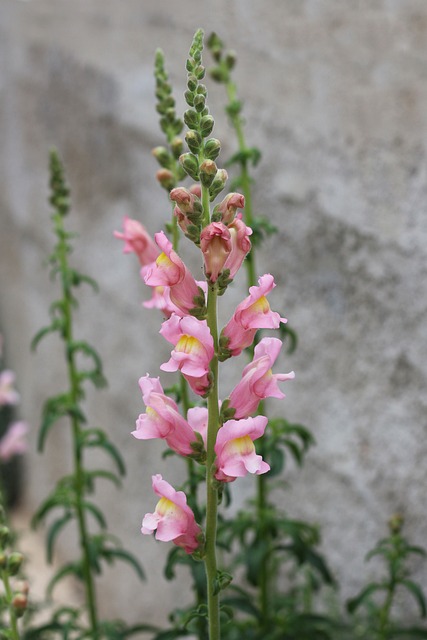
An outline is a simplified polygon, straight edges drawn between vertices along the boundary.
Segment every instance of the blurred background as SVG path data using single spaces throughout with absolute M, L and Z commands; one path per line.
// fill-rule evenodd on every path
M 176 460 L 161 460 L 162 443 L 135 441 L 129 434 L 144 407 L 136 381 L 148 372 L 154 377 L 170 350 L 158 334 L 161 316 L 140 306 L 147 297 L 135 256 L 122 256 L 122 243 L 112 237 L 125 215 L 138 219 L 154 234 L 171 215 L 166 196 L 156 182 L 151 148 L 163 143 L 155 110 L 153 63 L 156 47 L 163 49 L 180 113 L 184 109 L 185 63 L 194 30 L 216 31 L 238 57 L 234 76 L 244 107 L 248 143 L 262 149 L 263 158 L 255 173 L 255 211 L 269 217 L 280 230 L 257 255 L 259 274 L 273 272 L 277 283 L 272 304 L 299 334 L 299 347 L 293 356 L 283 354 L 276 371 L 296 370 L 296 381 L 287 384 L 285 403 L 269 404 L 270 411 L 310 427 L 316 442 L 302 471 L 288 465 L 277 489 L 278 504 L 291 516 L 320 524 L 325 554 L 341 585 L 342 598 L 354 595 L 374 572 L 375 564 L 364 564 L 364 555 L 385 532 L 387 519 L 396 512 L 404 515 L 407 536 L 416 544 L 426 544 L 427 433 L 425 384 L 427 371 L 427 217 L 426 144 L 427 122 L 427 4 L 422 0 L 217 0 L 211 2 L 150 0 L 0 0 L 0 330 L 4 334 L 6 365 L 15 370 L 22 399 L 20 414 L 32 425 L 30 450 L 25 458 L 22 500 L 30 514 L 70 463 L 68 429 L 54 431 L 43 457 L 36 453 L 36 435 L 44 399 L 61 389 L 65 374 L 61 344 L 53 337 L 41 343 L 35 355 L 30 353 L 31 338 L 48 321 L 48 306 L 57 296 L 57 288 L 49 282 L 46 260 L 54 243 L 48 203 L 48 150 L 55 145 L 65 164 L 74 206 L 68 225 L 80 235 L 72 260 L 100 283 L 99 295 L 82 289 L 75 334 L 89 341 L 102 355 L 109 389 L 88 393 L 87 411 L 93 426 L 103 425 L 123 453 L 129 468 L 122 493 L 106 488 L 98 492 L 108 514 L 110 527 L 141 560 L 150 580 L 142 586 L 126 566 L 107 572 L 101 583 L 101 609 L 109 615 L 122 615 L 129 620 L 163 620 L 165 611 L 186 601 L 186 572 L 169 584 L 160 577 L 167 549 L 139 533 L 141 517 L 155 505 L 149 476 L 160 472 L 170 483 L 179 482 L 184 470 Z M 207 80 L 210 109 L 216 120 L 214 135 L 223 141 L 223 159 L 235 152 L 234 139 L 224 111 L 224 87 Z M 243 276 L 225 300 L 224 320 L 246 293 Z M 252 479 L 235 487 L 235 507 L 252 491 Z M 223 376 L 224 394 L 240 375 L 238 369 Z M 421 565 L 413 576 L 427 588 L 427 567 Z M 62 538 L 61 554 L 73 555 L 71 539 Z

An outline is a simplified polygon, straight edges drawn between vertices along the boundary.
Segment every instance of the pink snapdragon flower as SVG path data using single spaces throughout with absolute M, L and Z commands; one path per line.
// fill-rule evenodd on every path
M 232 243 L 230 231 L 222 222 L 210 222 L 202 231 L 200 238 L 200 248 L 203 254 L 204 259 L 206 276 L 213 282 L 216 282 L 232 250 Z
M 283 374 L 272 374 L 272 367 L 278 356 L 283 342 L 279 338 L 264 337 L 255 348 L 253 361 L 244 368 L 241 381 L 236 386 L 230 394 L 229 402 L 229 406 L 235 409 L 234 419 L 244 418 L 248 416 L 256 410 L 260 401 L 268 397 L 272 397 L 281 399 L 285 397 L 277 385 L 278 381 L 284 381 L 292 379 L 296 376 L 293 371 Z
M 156 260 L 147 270 L 144 279 L 146 284 L 153 287 L 160 286 L 170 286 L 170 300 L 185 314 L 192 310 L 196 306 L 193 299 L 201 294 L 194 278 L 179 256 L 173 249 L 172 243 L 168 239 L 162 231 L 155 234 L 155 240 L 161 251 Z
M 221 219 L 224 224 L 228 225 L 233 222 L 238 208 L 243 209 L 245 205 L 245 199 L 243 195 L 239 193 L 233 192 L 227 195 L 215 208 L 215 213 L 217 212 L 221 213 Z
M 150 534 L 156 530 L 156 540 L 167 542 L 171 541 L 176 545 L 183 548 L 188 555 L 199 549 L 202 534 L 201 530 L 195 519 L 194 513 L 187 504 L 187 500 L 184 492 L 175 490 L 160 474 L 152 475 L 152 486 L 154 491 L 160 498 L 153 513 L 147 513 L 143 518 L 141 530 L 142 534 Z
M 163 337 L 174 345 L 169 361 L 161 365 L 161 370 L 170 372 L 180 370 L 189 383 L 194 392 L 199 395 L 205 395 L 209 388 L 209 366 L 214 354 L 214 343 L 206 320 L 198 320 L 192 316 L 179 317 L 174 313 L 168 320 L 163 323 L 160 332 Z
M 249 472 L 257 475 L 269 472 L 270 466 L 256 452 L 253 441 L 261 437 L 264 433 L 268 420 L 264 415 L 240 420 L 228 420 L 218 431 L 215 447 L 217 470 L 214 477 L 219 481 L 228 482 L 234 481 L 238 477 L 243 477 Z
M 15 405 L 19 402 L 20 398 L 19 394 L 14 388 L 15 379 L 15 375 L 13 371 L 9 370 L 5 370 L 0 373 L 0 406 L 5 405 Z
M 240 268 L 244 259 L 251 249 L 251 242 L 248 237 L 252 234 L 252 229 L 245 224 L 242 219 L 242 214 L 237 214 L 233 221 L 228 226 L 231 238 L 231 242 L 232 246 L 231 251 L 224 266 L 224 269 L 229 269 L 230 273 L 229 277 L 233 279 L 237 272 Z
M 136 422 L 136 430 L 131 433 L 135 438 L 143 440 L 157 438 L 164 439 L 172 450 L 181 455 L 189 455 L 194 453 L 190 443 L 198 441 L 194 431 L 187 421 L 182 417 L 174 400 L 165 395 L 162 387 L 158 378 L 150 378 L 148 375 L 140 378 L 139 384 L 147 410 L 145 414 L 141 414 Z
M 238 305 L 232 317 L 223 330 L 222 335 L 229 339 L 227 346 L 233 356 L 239 355 L 243 349 L 251 345 L 257 329 L 266 328 L 277 329 L 281 322 L 286 323 L 286 319 L 280 317 L 279 313 L 272 311 L 266 297 L 275 286 L 274 279 L 271 274 L 265 274 L 258 279 L 259 285 L 250 287 L 249 291 L 250 295 Z
M 25 453 L 29 447 L 26 439 L 29 428 L 27 422 L 20 421 L 12 424 L 0 440 L 0 460 L 7 463 L 13 456 Z
M 141 265 L 143 267 L 155 261 L 160 252 L 154 241 L 148 233 L 144 226 L 138 221 L 125 216 L 123 222 L 123 232 L 114 231 L 114 236 L 125 241 L 123 252 L 128 253 L 134 252 L 137 256 Z

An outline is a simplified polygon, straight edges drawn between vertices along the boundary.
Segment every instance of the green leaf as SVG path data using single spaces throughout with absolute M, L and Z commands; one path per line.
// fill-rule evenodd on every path
M 131 565 L 141 580 L 145 580 L 145 574 L 140 564 L 136 558 L 129 552 L 123 549 L 117 548 L 110 549 L 108 548 L 102 548 L 100 554 L 110 563 L 117 559 L 126 562 Z
M 117 488 L 121 488 L 122 484 L 121 479 L 115 474 L 106 470 L 93 470 L 95 471 L 85 472 L 90 485 L 93 485 L 92 480 L 98 478 L 102 478 L 111 481 Z
M 126 473 L 126 468 L 122 457 L 117 448 L 113 445 L 104 432 L 100 429 L 88 429 L 83 432 L 80 444 L 81 447 L 98 447 L 104 450 L 112 458 L 116 465 L 119 473 L 123 477 Z
M 56 320 L 50 325 L 39 330 L 34 337 L 31 342 L 30 347 L 32 351 L 35 351 L 40 341 L 47 335 L 53 332 L 59 331 L 62 327 L 62 323 L 58 320 Z
M 387 586 L 383 584 L 377 583 L 371 583 L 364 588 L 355 598 L 348 600 L 346 606 L 349 613 L 354 613 L 359 607 L 363 603 L 374 593 L 378 591 L 382 591 L 387 590 Z
M 107 529 L 107 524 L 104 516 L 100 509 L 96 505 L 92 503 L 87 501 L 83 501 L 82 506 L 85 510 L 91 513 L 102 529 Z
M 61 518 L 53 522 L 48 531 L 46 539 L 46 553 L 48 564 L 52 563 L 53 557 L 54 544 L 57 537 L 59 533 L 63 528 L 73 517 L 72 513 L 68 512 Z
M 400 584 L 406 588 L 414 597 L 418 604 L 420 609 L 420 614 L 422 618 L 425 618 L 427 614 L 427 609 L 425 597 L 422 590 L 419 585 L 408 579 L 400 580 Z
M 58 582 L 70 575 L 74 575 L 81 581 L 83 576 L 82 572 L 81 563 L 76 561 L 77 562 L 71 562 L 66 564 L 58 570 L 48 584 L 46 593 L 49 599 L 52 595 L 53 591 Z

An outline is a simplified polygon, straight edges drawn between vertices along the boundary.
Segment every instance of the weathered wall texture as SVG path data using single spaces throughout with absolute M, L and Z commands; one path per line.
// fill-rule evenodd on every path
M 53 243 L 48 221 L 46 160 L 49 147 L 55 145 L 65 160 L 73 196 L 73 225 L 82 238 L 74 255 L 83 270 L 99 280 L 100 295 L 84 294 L 77 330 L 101 351 L 110 385 L 108 391 L 89 395 L 88 412 L 94 424 L 105 424 L 127 458 L 129 470 L 123 493 L 101 492 L 112 526 L 145 563 L 151 586 L 140 586 L 124 568 L 103 583 L 104 610 L 125 608 L 129 620 L 153 615 L 159 602 L 185 602 L 182 585 L 162 585 L 150 575 L 159 570 L 166 550 L 139 535 L 140 516 L 153 505 L 149 477 L 159 471 L 173 482 L 181 473 L 160 460 L 161 445 L 136 442 L 128 435 L 143 405 L 135 381 L 149 370 L 154 376 L 168 349 L 158 336 L 158 319 L 139 306 L 144 294 L 134 257 L 122 257 L 120 244 L 111 236 L 125 214 L 141 219 L 153 233 L 170 210 L 155 182 L 151 148 L 161 142 L 153 100 L 152 58 L 156 47 L 163 47 L 177 92 L 185 89 L 184 61 L 196 27 L 217 31 L 240 55 L 236 75 L 245 109 L 250 142 L 263 148 L 263 163 L 257 171 L 256 207 L 282 229 L 269 243 L 259 261 L 259 273 L 271 270 L 277 276 L 276 302 L 299 333 L 299 347 L 293 358 L 283 358 L 277 370 L 295 369 L 298 378 L 287 386 L 286 415 L 312 428 L 317 441 L 303 471 L 287 474 L 292 488 L 278 492 L 278 499 L 291 515 L 317 521 L 322 527 L 325 551 L 343 586 L 344 597 L 355 593 L 372 570 L 364 565 L 363 555 L 384 532 L 386 519 L 397 510 L 405 515 L 409 537 L 423 545 L 427 535 L 425 496 L 427 477 L 426 405 L 427 341 L 426 183 L 427 83 L 427 7 L 424 0 L 221 0 L 216 2 L 111 0 L 0 1 L 0 208 L 1 214 L 0 325 L 6 337 L 8 364 L 16 370 L 23 398 L 22 415 L 33 423 L 33 442 L 43 401 L 64 375 L 60 347 L 53 338 L 41 344 L 36 355 L 29 355 L 30 339 L 47 318 L 47 308 L 54 295 L 43 263 Z M 54 436 L 43 459 L 33 453 L 27 457 L 28 503 L 35 506 L 68 462 L 68 438 L 65 431 Z M 223 156 L 234 148 L 222 107 L 222 87 L 210 84 L 210 106 L 217 120 L 216 136 L 228 139 Z M 427 588 L 426 566 L 415 573 Z

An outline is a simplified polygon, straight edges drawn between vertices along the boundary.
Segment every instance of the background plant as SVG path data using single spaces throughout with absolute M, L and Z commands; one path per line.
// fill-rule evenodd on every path
M 48 596 L 59 581 L 68 576 L 74 576 L 83 583 L 85 591 L 84 610 L 88 617 L 87 626 L 80 612 L 69 607 L 62 608 L 54 614 L 51 622 L 28 632 L 27 637 L 48 638 L 53 636 L 79 638 L 124 638 L 142 630 L 142 627 L 127 628 L 122 621 L 103 621 L 99 619 L 96 595 L 96 576 L 100 574 L 105 563 L 110 564 L 117 560 L 125 561 L 143 578 L 143 571 L 138 561 L 126 550 L 122 548 L 117 537 L 108 531 L 106 517 L 93 499 L 96 483 L 102 479 L 120 487 L 125 468 L 122 456 L 103 429 L 88 426 L 83 407 L 85 384 L 89 381 L 100 390 L 106 384 L 99 355 L 91 345 L 74 337 L 74 312 L 78 305 L 76 290 L 81 284 L 87 284 L 97 291 L 95 280 L 71 267 L 69 260 L 74 235 L 65 229 L 65 221 L 70 209 L 69 190 L 65 183 L 63 167 L 56 152 L 52 151 L 50 157 L 50 180 L 53 229 L 56 237 L 56 244 L 49 258 L 52 280 L 59 279 L 61 297 L 50 305 L 51 323 L 39 331 L 33 341 L 33 349 L 48 334 L 57 333 L 63 344 L 68 383 L 66 390 L 48 399 L 44 406 L 37 448 L 43 453 L 49 434 L 53 427 L 64 429 L 64 418 L 69 420 L 71 438 L 72 473 L 58 480 L 57 485 L 39 507 L 33 518 L 33 525 L 37 526 L 50 516 L 46 536 L 47 561 L 52 562 L 55 546 L 59 535 L 72 521 L 77 525 L 80 558 L 62 565 L 55 573 L 48 587 Z M 103 451 L 115 467 L 91 469 L 87 467 L 87 454 L 95 449 Z M 97 527 L 97 532 L 92 532 L 93 522 Z

